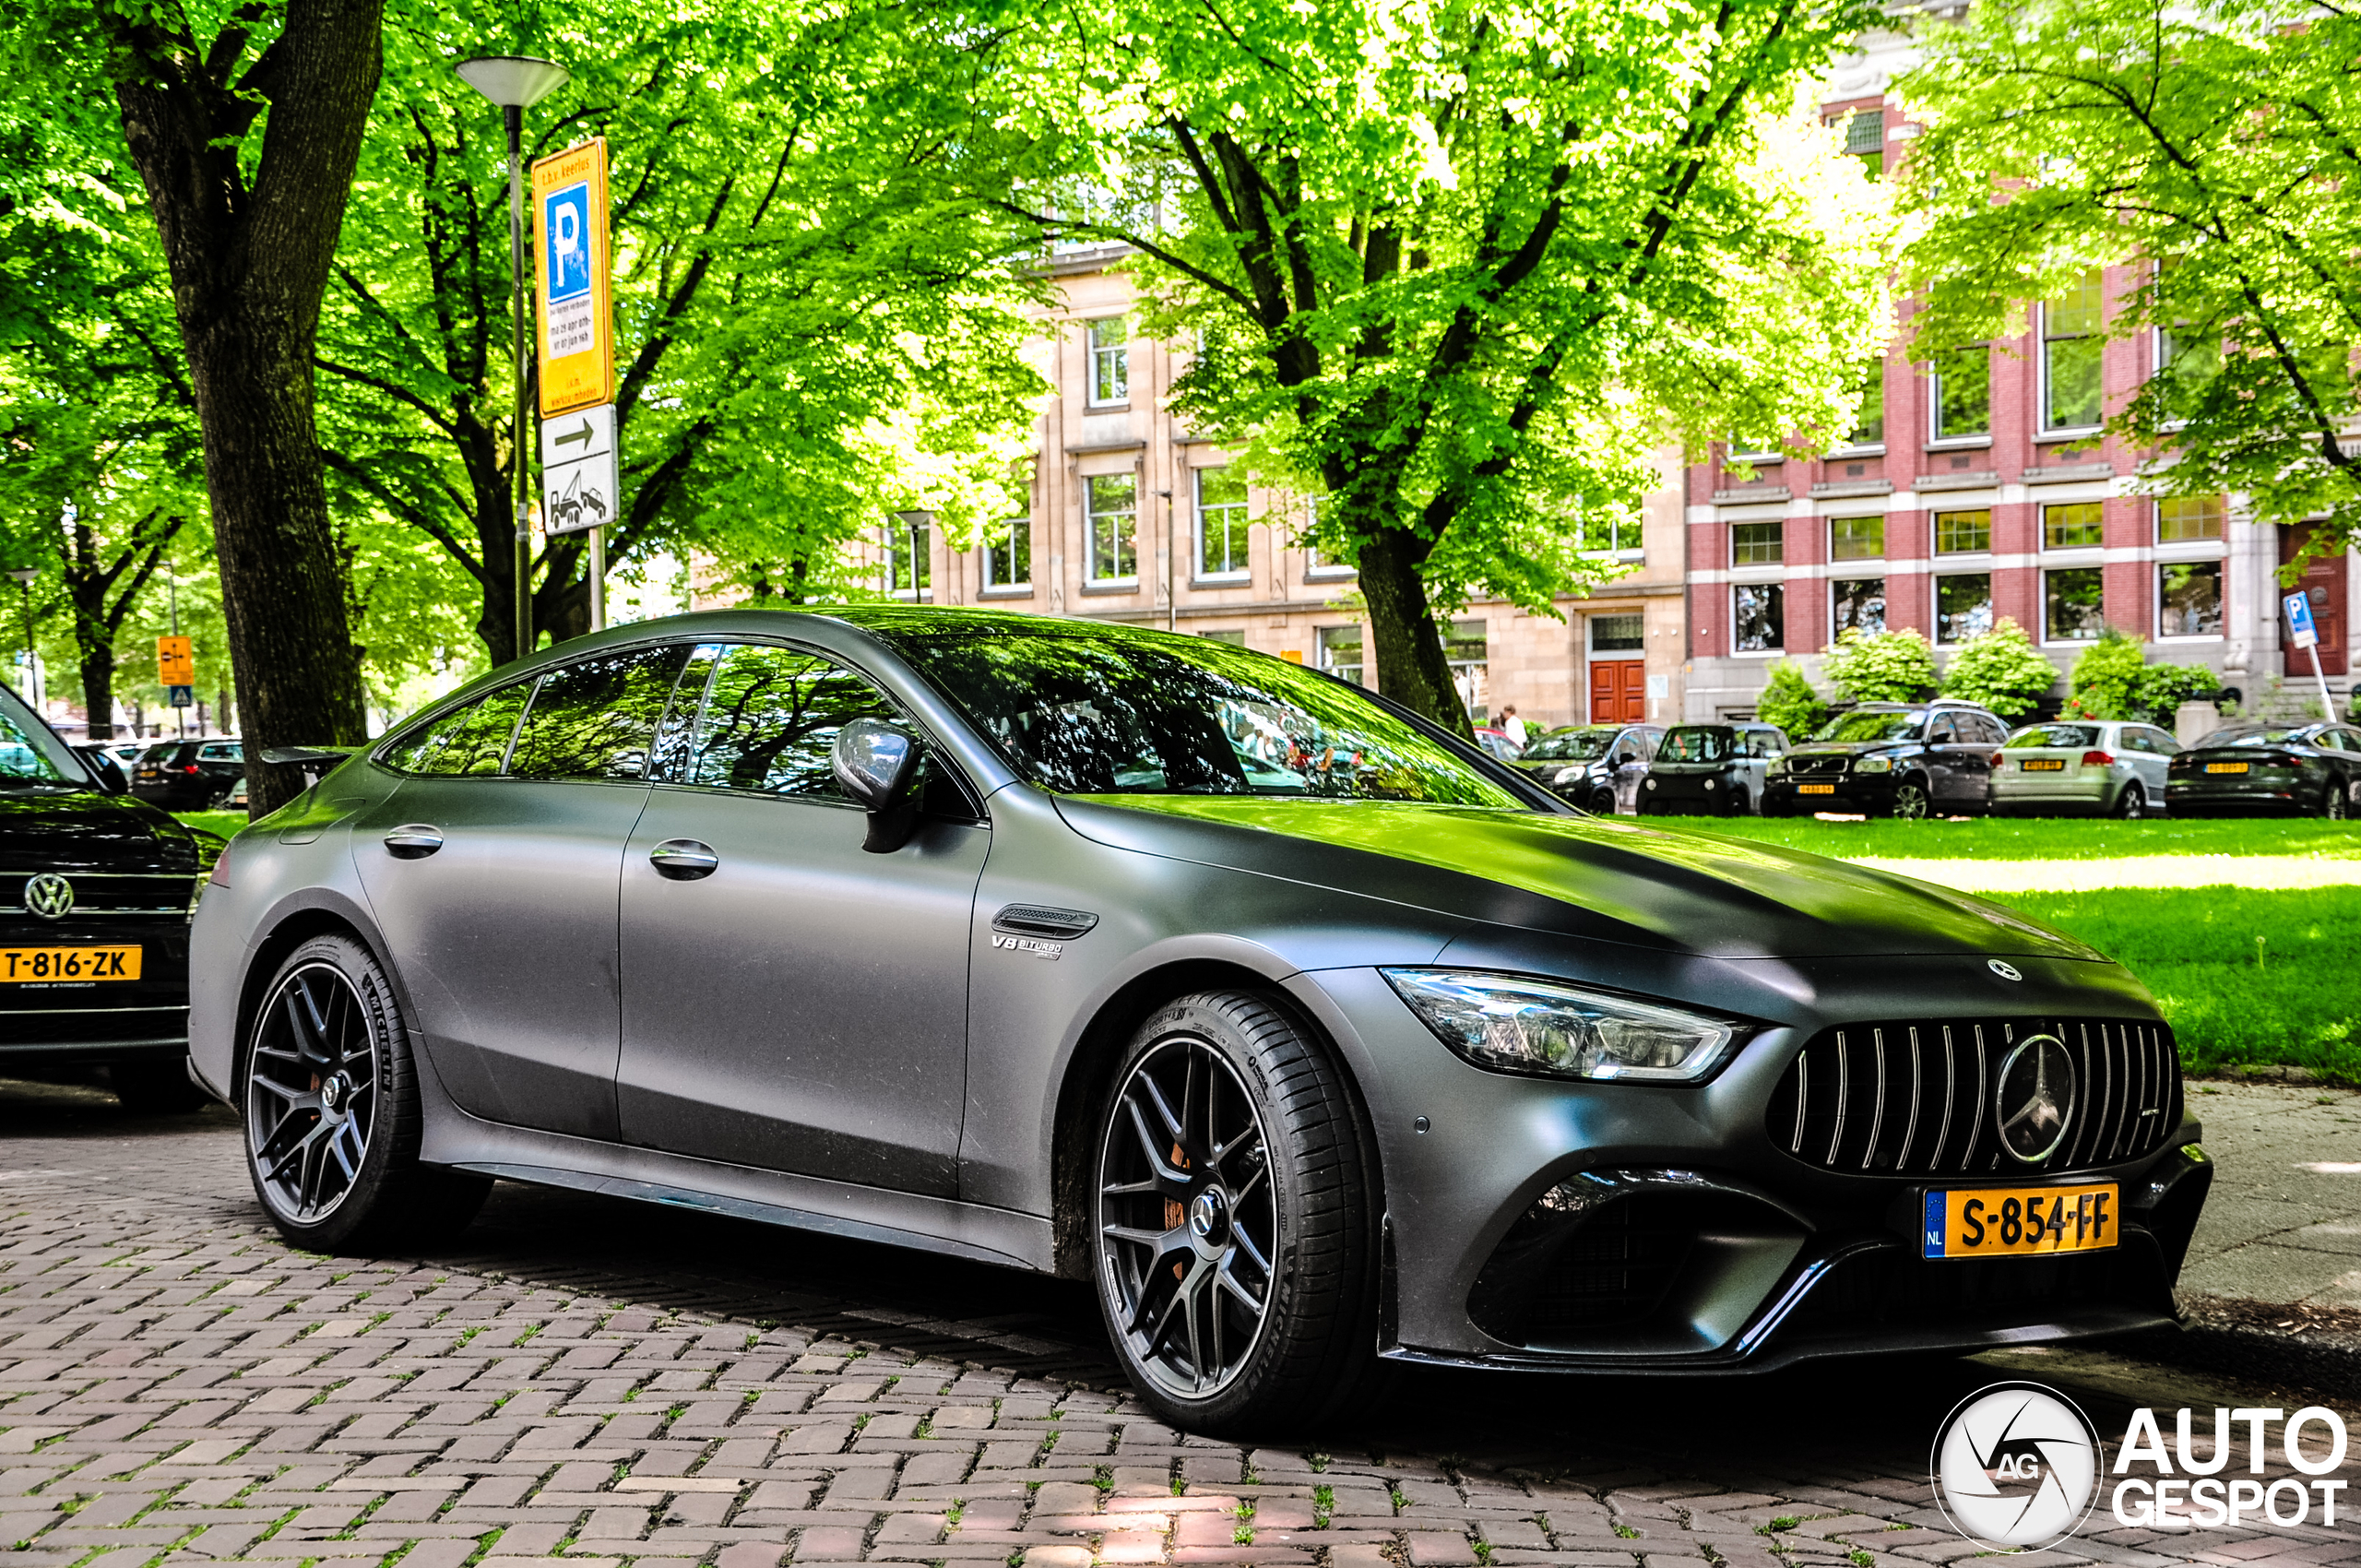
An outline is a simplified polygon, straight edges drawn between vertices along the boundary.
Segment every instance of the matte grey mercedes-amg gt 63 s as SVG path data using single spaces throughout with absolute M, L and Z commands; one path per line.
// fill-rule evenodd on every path
M 315 1250 L 385 1247 L 467 1222 L 492 1177 L 623 1194 L 1088 1279 L 1141 1394 L 1173 1422 L 1209 1432 L 1316 1422 L 1388 1363 L 1713 1373 L 1857 1352 L 1969 1349 L 2123 1331 L 2172 1320 L 2172 1289 L 2212 1172 L 2184 1111 L 2173 1039 L 2141 985 L 2097 953 L 1992 904 L 1795 851 L 1580 814 L 1485 754 L 1352 684 L 1209 639 L 988 612 L 884 607 L 831 612 L 717 612 L 641 624 L 575 641 L 482 678 L 400 728 L 234 840 L 196 917 L 192 1046 L 197 1074 L 243 1115 L 255 1191 L 283 1233 Z

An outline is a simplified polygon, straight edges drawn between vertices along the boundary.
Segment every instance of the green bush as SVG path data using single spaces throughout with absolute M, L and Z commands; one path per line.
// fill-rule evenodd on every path
M 2133 689 L 2145 669 L 2144 653 L 2141 642 L 2111 625 L 2077 658 L 2069 677 L 2070 694 L 2063 711 L 2068 718 L 2106 720 L 2133 718 Z
M 1846 629 L 1834 645 L 1824 650 L 1826 672 L 1841 695 L 1856 702 L 1897 702 L 1920 700 L 1934 694 L 1939 684 L 1933 650 L 1924 635 L 1911 628 L 1865 634 L 1858 627 Z
M 1785 731 L 1791 740 L 1802 741 L 1816 731 L 1826 718 L 1827 706 L 1795 660 L 1784 658 L 1772 665 L 1768 682 L 1757 707 L 1758 718 Z
M 2058 682 L 2058 670 L 2035 648 L 2029 636 L 2013 619 L 2003 617 L 1986 634 L 1966 642 L 1954 656 L 1941 685 L 1945 695 L 1980 704 L 2003 718 L 2012 720 L 2029 712 Z
M 2182 703 L 2211 695 L 2220 690 L 2220 680 L 2208 666 L 2190 664 L 2163 664 L 2145 667 L 2130 684 L 2130 706 L 2133 716 L 2167 729 L 2172 726 L 2177 709 Z

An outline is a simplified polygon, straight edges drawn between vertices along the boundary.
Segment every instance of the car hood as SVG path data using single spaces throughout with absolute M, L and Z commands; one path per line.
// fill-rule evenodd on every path
M 0 790 L 0 870 L 165 874 L 197 872 L 214 837 L 193 830 L 172 816 L 135 798 L 83 790 Z
M 1855 756 L 1885 751 L 1894 751 L 1919 742 L 1910 742 L 1882 741 L 1860 742 L 1815 742 L 1809 745 L 1792 749 L 1785 754 L 1790 761 L 1815 755 L 1837 755 Z
M 1986 954 L 2103 961 L 2101 954 L 2002 907 L 1916 880 L 1750 840 L 1652 827 L 1619 819 L 1377 802 L 1187 796 L 1061 797 L 1062 814 L 1083 836 L 1113 846 L 1277 877 L 1425 908 L 1456 917 L 1713 957 L 1744 958 Z

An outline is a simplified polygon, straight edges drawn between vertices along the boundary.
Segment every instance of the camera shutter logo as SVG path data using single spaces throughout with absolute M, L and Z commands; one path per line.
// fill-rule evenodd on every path
M 40 918 L 53 921 L 63 918 L 72 910 L 75 900 L 74 887 L 67 879 L 54 873 L 38 873 L 29 879 L 23 890 L 23 903 L 28 911 Z
M 2095 1500 L 2102 1455 L 2095 1431 L 2081 1410 L 2058 1392 L 2036 1384 L 1993 1384 L 1970 1396 L 1952 1410 L 1938 1431 L 1932 1456 L 1932 1479 L 1939 1502 L 1951 1523 L 1965 1538 L 1990 1550 L 2001 1551 L 2051 1547 L 2073 1534 L 2088 1515 Z
M 2039 1164 L 2051 1155 L 2066 1136 L 2074 1109 L 2075 1075 L 2072 1058 L 2061 1040 L 2052 1034 L 2035 1034 L 2020 1042 L 2001 1064 L 1995 1095 L 1999 1136 L 2011 1156 L 2025 1164 Z

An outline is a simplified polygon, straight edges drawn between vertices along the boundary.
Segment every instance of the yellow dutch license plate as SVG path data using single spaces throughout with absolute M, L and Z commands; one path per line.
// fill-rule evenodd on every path
M 136 945 L 82 947 L 0 947 L 0 982 L 137 980 L 141 976 L 142 948 Z
M 2061 1187 L 1930 1191 L 1925 1194 L 1922 1255 L 1929 1259 L 1981 1258 L 2006 1255 L 2040 1255 L 2113 1249 L 2118 1244 L 2119 1225 L 2118 1188 L 2114 1182 Z
M 2243 762 L 2216 762 L 2205 764 L 2205 772 L 2211 775 L 2243 775 L 2249 772 L 2250 764 Z
M 1813 794 L 1833 794 L 1836 787 L 1832 784 L 1819 783 L 1804 783 L 1797 786 L 1797 793 Z
M 2063 759 L 2050 758 L 2031 758 L 2021 760 L 2021 770 L 2026 772 L 2047 772 L 2062 771 L 2065 765 Z

